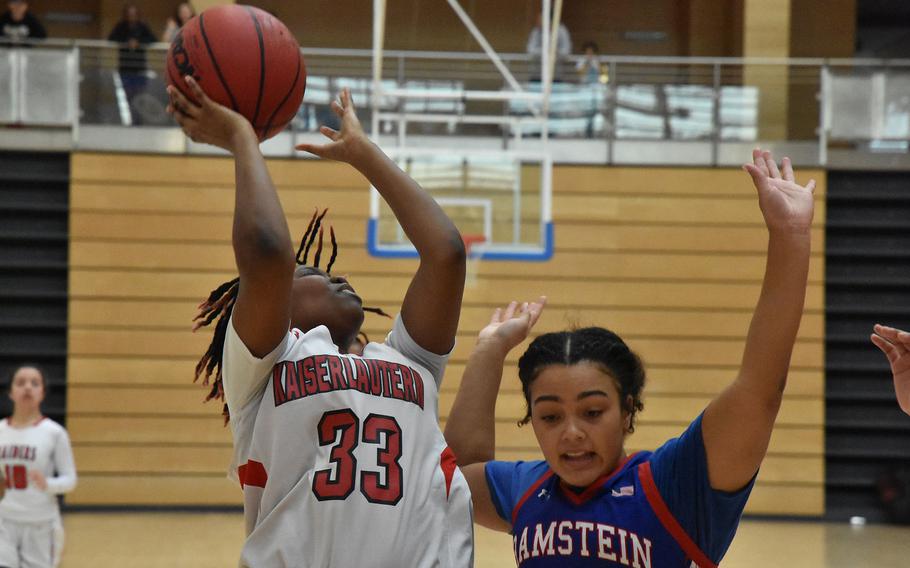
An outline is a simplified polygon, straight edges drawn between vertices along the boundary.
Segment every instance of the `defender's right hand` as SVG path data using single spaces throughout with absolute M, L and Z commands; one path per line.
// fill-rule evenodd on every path
M 497 308 L 492 315 L 490 323 L 481 330 L 478 336 L 478 344 L 495 344 L 506 352 L 506 353 L 526 339 L 530 331 L 538 320 L 546 304 L 547 296 L 540 296 L 536 302 L 518 304 L 515 300 L 504 308 Z

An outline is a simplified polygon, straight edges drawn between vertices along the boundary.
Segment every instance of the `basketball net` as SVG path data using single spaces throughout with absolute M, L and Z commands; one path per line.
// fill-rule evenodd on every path
M 465 287 L 472 288 L 476 286 L 478 281 L 478 275 L 484 248 L 476 245 L 481 245 L 486 242 L 486 238 L 482 235 L 470 234 L 472 235 L 462 235 L 462 239 L 464 244 L 466 255 L 466 264 Z

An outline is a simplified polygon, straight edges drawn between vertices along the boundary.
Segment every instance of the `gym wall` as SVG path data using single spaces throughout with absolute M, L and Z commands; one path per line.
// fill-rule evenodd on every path
M 233 201 L 233 165 L 225 158 L 76 153 L 72 158 L 68 363 L 68 424 L 80 473 L 80 485 L 66 500 L 77 505 L 241 505 L 240 489 L 224 477 L 231 455 L 230 431 L 222 426 L 219 403 L 201 404 L 207 389 L 192 382 L 194 364 L 211 339 L 210 331 L 189 332 L 195 308 L 214 286 L 236 275 L 230 242 Z M 763 276 L 766 235 L 753 187 L 745 173 L 734 169 L 556 167 L 554 171 L 555 257 L 547 263 L 479 262 L 476 283 L 466 290 L 458 340 L 441 393 L 440 414 L 445 421 L 475 336 L 496 306 L 546 293 L 550 304 L 536 331 L 540 333 L 577 325 L 601 325 L 618 331 L 642 355 L 650 374 L 638 429 L 627 441 L 628 450 L 651 449 L 679 433 L 736 374 L 749 321 Z M 800 181 L 813 177 L 819 182 L 806 312 L 794 353 L 789 383 L 770 448 L 748 508 L 748 513 L 815 516 L 824 513 L 824 200 L 826 175 L 821 171 L 800 171 Z M 327 207 L 340 242 L 336 272 L 347 275 L 367 303 L 395 314 L 417 263 L 409 260 L 371 259 L 363 247 L 368 209 L 367 182 L 347 165 L 309 160 L 273 160 L 269 163 L 295 239 L 302 234 L 315 206 Z M 497 406 L 497 447 L 502 460 L 538 457 L 532 428 L 515 426 L 525 410 L 515 367 L 521 346 L 511 355 Z M 382 340 L 391 322 L 368 314 L 364 328 L 373 340 Z

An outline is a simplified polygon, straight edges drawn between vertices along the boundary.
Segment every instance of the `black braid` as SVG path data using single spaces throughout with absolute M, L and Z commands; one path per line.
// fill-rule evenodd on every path
M 296 256 L 296 260 L 297 264 L 305 264 L 305 259 L 301 259 L 301 255 L 304 251 L 305 245 L 310 235 L 310 233 L 318 215 L 318 208 L 316 208 L 313 215 L 303 236 L 300 243 Z
M 197 363 L 195 370 L 194 383 L 202 376 L 204 385 L 208 385 L 211 379 L 212 387 L 205 400 L 218 399 L 223 399 L 222 370 L 222 364 L 224 344 L 228 324 L 239 289 L 239 278 L 235 278 L 222 284 L 211 292 L 207 300 L 200 304 L 198 312 L 194 319 L 193 331 L 210 324 L 215 318 L 220 318 L 216 324 L 212 340 L 206 351 Z M 222 409 L 226 422 L 229 417 L 227 405 Z
M 326 268 L 326 273 L 331 274 L 331 270 L 334 264 L 337 257 L 338 248 L 336 239 L 333 227 L 330 225 L 330 240 L 332 247 L 332 253 Z
M 302 261 L 297 261 L 301 264 L 307 264 L 308 257 L 310 248 L 315 240 L 317 231 L 321 226 L 322 221 L 328 210 L 326 209 L 316 218 L 315 223 L 312 228 L 312 232 L 309 236 L 304 252 Z
M 363 306 L 362 311 L 372 313 L 391 319 L 392 316 L 383 311 L 381 308 L 378 308 Z
M 319 267 L 320 260 L 323 248 L 323 227 L 320 227 L 318 235 L 318 242 L 315 254 L 313 266 L 318 269 Z
M 618 383 L 621 402 L 625 405 L 626 398 L 631 396 L 632 400 L 631 405 L 625 409 L 631 415 L 629 433 L 634 432 L 634 421 L 636 413 L 643 410 L 642 393 L 645 381 L 645 372 L 641 359 L 625 343 L 620 337 L 611 331 L 598 327 L 589 327 L 574 330 L 550 333 L 539 336 L 531 344 L 519 360 L 519 374 L 526 403 L 526 413 L 519 425 L 527 424 L 531 418 L 530 386 L 542 370 L 549 365 L 558 364 L 570 366 L 583 361 L 589 361 L 603 366 Z

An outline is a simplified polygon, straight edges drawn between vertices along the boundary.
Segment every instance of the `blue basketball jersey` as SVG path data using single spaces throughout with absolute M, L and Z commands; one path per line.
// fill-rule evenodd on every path
M 580 566 L 630 566 L 636 568 L 710 568 L 716 566 L 729 546 L 754 480 L 735 494 L 710 489 L 699 416 L 679 439 L 670 440 L 655 452 L 640 452 L 627 457 L 617 468 L 583 489 L 570 487 L 559 479 L 544 461 L 524 462 L 488 462 L 486 476 L 492 499 L 500 516 L 511 524 L 516 562 L 521 568 Z

